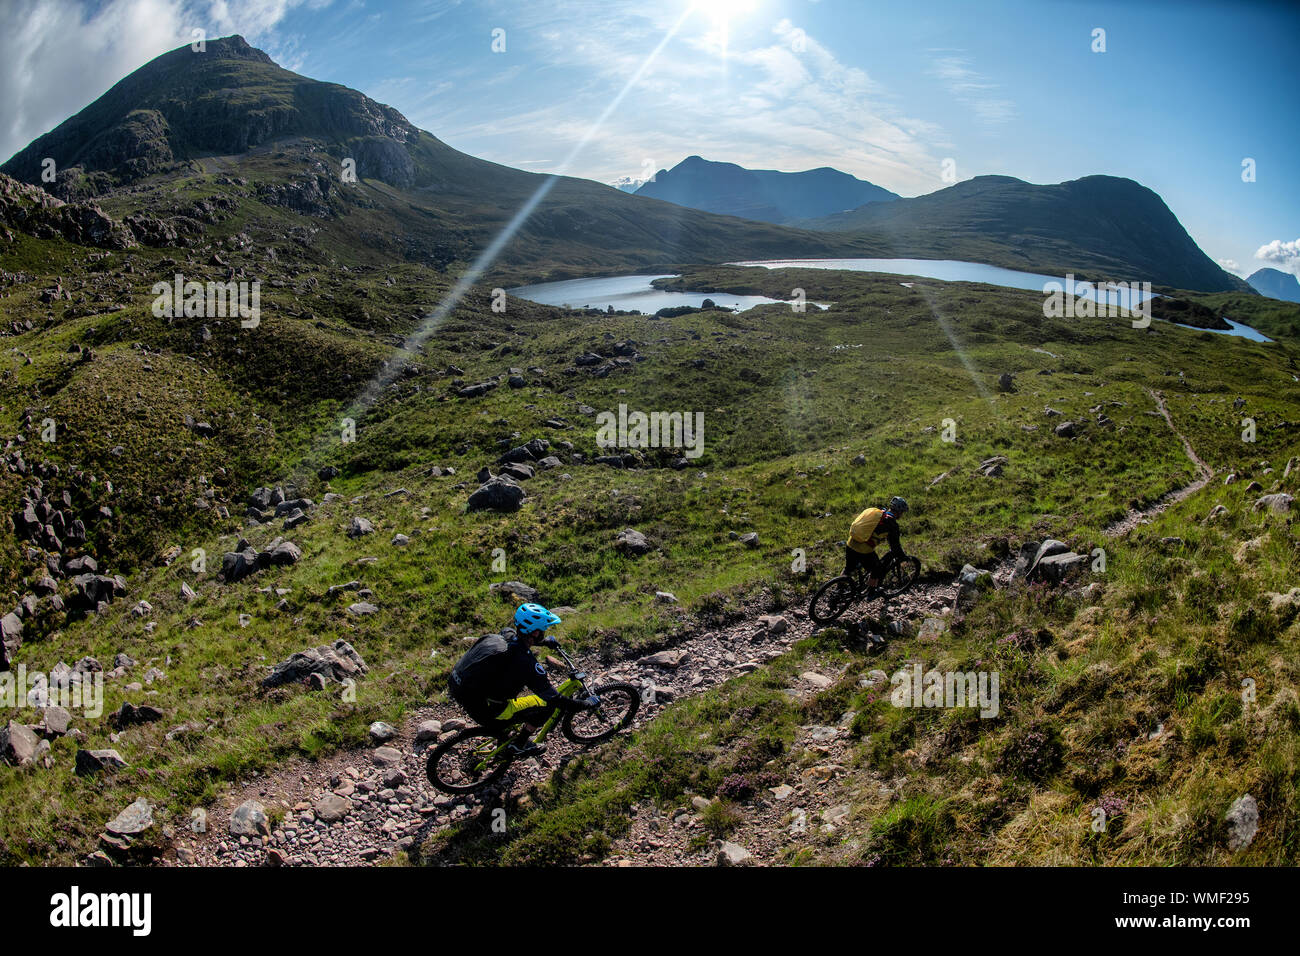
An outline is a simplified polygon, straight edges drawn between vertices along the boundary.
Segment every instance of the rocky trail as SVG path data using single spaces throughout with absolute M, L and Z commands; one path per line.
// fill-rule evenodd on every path
M 1167 493 L 1147 507 L 1131 509 L 1126 515 L 1106 528 L 1105 533 L 1112 537 L 1126 534 L 1161 512 L 1185 499 L 1205 487 L 1214 475 L 1214 470 L 1198 456 L 1187 438 L 1177 429 L 1165 404 L 1162 393 L 1148 389 L 1148 393 L 1155 402 L 1159 413 L 1165 420 L 1170 429 L 1183 445 L 1186 456 L 1198 469 L 1200 477 L 1183 487 Z
M 271 774 L 250 779 L 204 810 L 204 833 L 186 831 L 177 835 L 175 864 L 210 866 L 305 865 L 361 865 L 377 863 L 419 843 L 432 832 L 501 804 L 497 790 L 470 796 L 449 796 L 434 789 L 425 776 L 426 753 L 441 737 L 462 727 L 465 719 L 454 704 L 435 704 L 412 713 L 400 728 L 382 728 L 373 748 L 342 752 L 316 762 L 301 758 L 289 761 Z M 662 651 L 591 669 L 594 684 L 618 679 L 642 687 L 642 702 L 633 729 L 653 719 L 670 701 L 696 694 L 761 667 L 816 629 L 801 606 L 782 614 L 763 614 L 719 630 L 698 632 Z M 889 603 L 886 616 L 906 631 L 908 623 L 943 614 L 957 600 L 958 583 L 924 583 Z M 546 755 L 514 764 L 498 790 L 519 792 L 563 766 L 567 758 L 579 749 L 556 732 L 548 738 Z M 808 671 L 791 693 L 813 693 L 833 683 L 841 675 Z M 850 610 L 847 619 L 875 608 L 874 604 Z M 855 620 L 839 621 L 857 631 Z
M 427 752 L 440 738 L 464 726 L 463 714 L 449 702 L 418 709 L 400 727 L 372 727 L 373 748 L 342 752 L 322 760 L 293 759 L 271 774 L 247 780 L 205 811 L 203 831 L 177 835 L 175 856 L 163 865 L 237 866 L 284 865 L 371 865 L 417 846 L 433 832 L 500 805 L 503 793 L 518 792 L 560 770 L 579 748 L 555 732 L 543 757 L 515 763 L 499 787 L 473 796 L 450 796 L 435 790 L 424 774 Z M 650 804 L 635 808 L 629 833 L 616 842 L 605 862 L 609 865 L 744 865 L 777 861 L 784 849 L 805 841 L 810 830 L 829 836 L 848 815 L 847 778 L 843 766 L 853 714 L 844 714 L 836 726 L 803 726 L 795 746 L 806 757 L 800 777 L 756 797 L 753 813 L 735 836 L 745 844 L 701 839 L 703 797 L 667 813 Z M 667 703 L 701 692 L 759 668 L 817 630 L 801 605 L 781 614 L 758 614 L 726 628 L 695 632 L 666 649 L 591 670 L 594 682 L 627 681 L 642 687 L 642 702 L 633 729 L 653 720 Z M 864 637 L 870 609 L 890 633 L 872 637 L 902 636 L 923 645 L 938 639 L 944 618 L 956 612 L 984 575 L 997 588 L 1045 561 L 1065 572 L 1078 554 L 1029 542 L 1018 556 L 1005 557 L 988 572 L 967 567 L 955 580 L 924 578 L 908 593 L 885 604 L 858 605 L 836 624 Z M 1160 393 L 1150 392 L 1160 412 L 1202 477 L 1129 514 L 1105 529 L 1108 536 L 1121 536 L 1203 487 L 1214 474 L 1175 427 Z M 808 697 L 844 676 L 830 666 L 804 672 L 787 692 L 794 698 Z M 855 779 L 852 802 L 889 801 L 898 781 Z M 888 680 L 878 669 L 858 678 L 865 688 Z

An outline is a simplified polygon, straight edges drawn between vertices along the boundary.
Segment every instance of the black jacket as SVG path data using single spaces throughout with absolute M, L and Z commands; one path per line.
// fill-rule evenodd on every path
M 452 670 L 451 682 L 452 695 L 463 702 L 484 703 L 502 707 L 525 686 L 551 706 L 568 700 L 556 691 L 529 647 L 520 641 L 512 628 L 507 628 L 500 633 L 483 636 L 464 654 Z
M 882 517 L 876 528 L 876 535 L 883 533 L 886 537 L 891 551 L 896 557 L 903 557 L 905 553 L 902 548 L 901 543 L 900 529 L 897 519 L 886 512 Z

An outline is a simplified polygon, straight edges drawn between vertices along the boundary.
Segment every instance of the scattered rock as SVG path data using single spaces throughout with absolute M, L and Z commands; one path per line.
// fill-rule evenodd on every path
M 272 672 L 263 682 L 263 686 L 272 687 L 305 680 L 312 675 L 319 675 L 326 680 L 340 682 L 350 678 L 355 679 L 365 674 L 367 669 L 364 661 L 350 643 L 340 639 L 329 645 L 324 645 L 295 654 L 273 668 Z
M 637 556 L 645 554 L 652 550 L 652 547 L 646 538 L 642 533 L 631 528 L 627 528 L 617 534 L 615 545 L 616 549 L 626 555 Z
M 142 796 L 122 811 L 111 821 L 105 826 L 108 833 L 119 836 L 131 836 L 141 833 L 153 825 L 152 805 Z
M 753 856 L 748 850 L 736 844 L 724 840 L 720 843 L 714 863 L 719 866 L 748 866 L 753 864 Z
M 327 793 L 316 800 L 313 805 L 313 809 L 317 817 L 327 823 L 334 823 L 340 821 L 350 813 L 354 806 L 350 798 L 333 793 Z
M 1252 842 L 1258 829 L 1259 815 L 1257 803 L 1254 797 L 1247 793 L 1235 800 L 1224 817 L 1229 826 L 1229 846 L 1233 851 L 1244 849 Z
M 467 505 L 469 511 L 488 510 L 505 513 L 517 511 L 521 506 L 526 496 L 522 487 L 515 480 L 503 475 L 489 478 L 468 499 Z
M 1285 493 L 1277 493 L 1263 496 L 1255 501 L 1252 507 L 1252 511 L 1267 510 L 1276 514 L 1285 514 L 1290 512 L 1294 499 L 1292 495 Z
M 128 767 L 127 763 L 121 756 L 119 752 L 113 749 L 88 750 L 78 749 L 75 758 L 74 772 L 78 775 L 85 776 L 93 775 L 106 770 L 112 770 Z
M 259 837 L 265 833 L 270 834 L 269 820 L 262 805 L 255 800 L 247 800 L 234 810 L 230 815 L 228 827 L 230 833 L 236 836 Z

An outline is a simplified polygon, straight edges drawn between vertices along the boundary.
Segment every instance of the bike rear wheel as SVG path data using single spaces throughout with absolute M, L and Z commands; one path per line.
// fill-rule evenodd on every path
M 601 699 L 601 704 L 593 709 L 566 713 L 561 722 L 561 732 L 571 741 L 581 744 L 591 744 L 609 739 L 632 722 L 639 708 L 641 691 L 631 683 L 616 682 L 596 687 L 592 693 Z
M 921 563 L 918 558 L 909 556 L 892 562 L 883 574 L 875 592 L 884 597 L 894 597 L 900 595 L 908 590 L 916 583 L 921 571 Z
M 426 769 L 429 781 L 441 791 L 451 794 L 470 794 L 485 788 L 498 781 L 504 774 L 511 761 L 510 757 L 504 755 L 497 759 L 488 757 L 503 743 L 499 737 L 482 728 L 475 727 L 463 730 L 435 747 L 428 758 Z
M 859 596 L 859 590 L 856 582 L 851 576 L 838 576 L 823 584 L 814 595 L 809 607 L 809 615 L 816 624 L 828 624 L 839 618 Z

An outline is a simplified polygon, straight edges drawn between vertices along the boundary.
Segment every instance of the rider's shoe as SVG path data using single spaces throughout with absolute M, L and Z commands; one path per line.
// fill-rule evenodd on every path
M 523 742 L 512 742 L 507 745 L 507 753 L 515 759 L 541 755 L 547 751 L 545 745 L 539 745 L 531 741 L 525 741 Z

